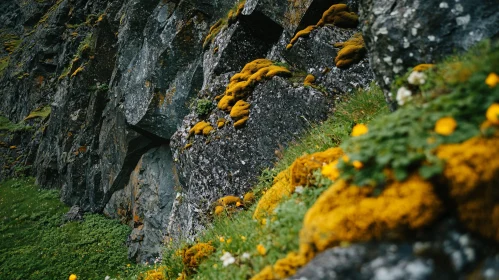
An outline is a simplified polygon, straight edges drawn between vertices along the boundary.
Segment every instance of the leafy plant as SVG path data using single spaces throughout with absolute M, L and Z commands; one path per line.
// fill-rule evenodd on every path
M 200 116 L 208 115 L 212 110 L 213 110 L 214 106 L 211 100 L 205 98 L 203 99 L 198 99 L 196 102 L 196 113 Z

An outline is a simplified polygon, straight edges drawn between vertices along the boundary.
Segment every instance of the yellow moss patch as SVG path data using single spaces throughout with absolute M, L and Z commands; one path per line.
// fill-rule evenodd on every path
M 226 18 L 220 19 L 213 25 L 210 28 L 209 33 L 205 38 L 203 44 L 203 49 L 207 48 L 213 41 L 216 36 L 223 29 L 228 25 L 230 26 L 231 24 L 235 23 L 241 14 L 244 8 L 245 4 L 246 0 L 242 1 L 235 7 L 229 11 Z
M 277 175 L 274 179 L 272 187 L 269 189 L 259 201 L 252 218 L 259 220 L 263 218 L 267 215 L 271 213 L 284 198 L 289 196 L 293 193 L 294 189 L 290 183 L 290 169 L 288 168 Z
M 84 67 L 80 66 L 82 67 L 79 67 L 71 74 L 71 78 L 75 77 L 76 75 L 84 70 Z
M 249 206 L 254 203 L 255 199 L 255 196 L 253 192 L 249 192 L 245 194 L 243 198 L 244 205 Z
M 232 108 L 230 112 L 230 117 L 237 122 L 233 123 L 235 128 L 238 128 L 245 124 L 246 122 L 249 118 L 249 112 L 250 104 L 242 100 L 240 100 L 236 102 L 236 103 Z
M 439 147 L 437 151 L 437 156 L 446 161 L 445 169 L 443 174 L 449 185 L 450 191 L 450 195 L 456 202 L 459 218 L 469 229 L 479 233 L 486 237 L 499 241 L 499 193 L 497 190 L 497 182 L 499 182 L 499 135 L 489 138 L 476 137 L 459 144 L 450 144 Z
M 284 258 L 279 260 L 273 265 L 265 267 L 263 270 L 253 277 L 252 276 L 251 280 L 265 280 L 284 279 L 289 277 L 295 274 L 297 269 L 303 266 L 311 260 L 295 252 L 291 252 Z
M 315 25 L 311 25 L 296 33 L 294 37 L 292 38 L 290 42 L 287 46 L 286 49 L 290 49 L 298 40 L 299 38 L 308 36 L 312 31 L 316 29 L 316 27 Z
M 355 28 L 358 23 L 358 16 L 354 13 L 349 11 L 348 5 L 343 4 L 334 4 L 329 9 L 324 12 L 322 17 L 317 24 L 317 26 L 323 26 L 326 24 L 332 24 L 338 27 L 345 28 Z
M 223 213 L 225 209 L 225 208 L 226 207 L 222 206 L 219 205 L 215 207 L 214 212 L 215 215 L 219 215 Z
M 209 243 L 198 243 L 187 249 L 182 250 L 182 260 L 185 266 L 191 270 L 197 268 L 203 260 L 210 256 L 214 251 L 215 253 L 215 248 Z
M 316 79 L 314 78 L 316 77 L 311 74 L 308 74 L 305 79 L 304 81 L 304 85 L 307 86 L 312 86 Z
M 193 135 L 193 134 L 197 135 L 201 135 L 201 134 L 205 136 L 209 135 L 213 129 L 213 128 L 209 123 L 204 121 L 201 121 L 194 125 L 194 126 L 189 132 L 189 137 Z
M 420 64 L 416 66 L 413 69 L 413 71 L 422 72 L 432 68 L 436 65 L 433 64 Z
M 217 200 L 217 204 L 223 206 L 236 205 L 238 201 L 240 204 L 242 201 L 239 197 L 235 196 L 226 196 Z
M 336 47 L 341 48 L 337 55 L 335 59 L 335 63 L 338 68 L 344 68 L 349 66 L 360 61 L 364 56 L 366 52 L 365 44 L 361 33 L 357 33 L 351 37 L 348 41 L 341 43 L 337 43 L 333 45 Z

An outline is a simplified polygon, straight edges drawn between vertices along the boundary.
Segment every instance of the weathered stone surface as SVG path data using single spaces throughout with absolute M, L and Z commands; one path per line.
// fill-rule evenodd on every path
M 363 34 L 368 48 L 370 63 L 378 82 L 385 90 L 385 96 L 392 109 L 397 108 L 389 94 L 390 86 L 396 75 L 404 73 L 408 68 L 413 67 L 421 63 L 434 63 L 455 52 L 462 52 L 485 38 L 497 37 L 499 33 L 499 11 L 494 1 L 475 1 L 471 0 L 459 1 L 405 1 L 385 0 L 381 1 L 361 0 L 359 7 L 363 25 Z
M 131 174 L 130 179 L 125 188 L 117 192 L 115 192 L 104 210 L 105 214 L 111 217 L 120 219 L 132 227 L 133 231 L 129 238 L 129 258 L 138 262 L 150 262 L 161 255 L 161 246 L 166 236 L 166 230 L 168 225 L 170 212 L 174 201 L 176 197 L 173 164 L 171 153 L 169 146 L 165 145 L 150 150 L 144 154 Z
M 218 118 L 224 118 L 229 122 L 222 128 L 217 130 L 208 137 L 200 136 L 188 137 L 189 130 L 198 120 L 195 114 L 189 115 L 184 121 L 183 125 L 173 137 L 171 143 L 181 183 L 185 188 L 182 199 L 184 210 L 190 212 L 186 215 L 195 218 L 175 221 L 182 224 L 183 235 L 190 236 L 198 231 L 203 214 L 210 210 L 211 203 L 222 196 L 229 195 L 241 195 L 248 191 L 255 182 L 258 175 L 264 168 L 269 167 L 276 158 L 275 151 L 299 135 L 312 122 L 316 122 L 325 118 L 329 109 L 331 97 L 310 87 L 306 88 L 302 86 L 294 87 L 285 78 L 275 77 L 271 80 L 263 82 L 256 86 L 247 101 L 251 104 L 249 120 L 243 128 L 237 130 L 233 126 L 233 122 L 228 114 L 218 109 L 207 119 L 215 128 Z M 192 143 L 192 148 L 184 148 L 188 143 Z
M 489 247 L 485 241 L 476 238 L 460 229 L 456 221 L 452 219 L 446 219 L 438 225 L 419 233 L 417 237 L 418 241 L 396 242 L 375 242 L 354 244 L 346 247 L 333 248 L 319 254 L 310 262 L 289 279 L 298 279 L 302 280 L 311 279 L 317 280 L 322 279 L 386 279 L 461 279 L 465 275 L 469 275 L 471 279 L 486 279 L 498 273 L 497 259 L 494 254 L 494 249 Z M 488 265 L 476 271 L 471 269 L 488 256 L 485 261 Z

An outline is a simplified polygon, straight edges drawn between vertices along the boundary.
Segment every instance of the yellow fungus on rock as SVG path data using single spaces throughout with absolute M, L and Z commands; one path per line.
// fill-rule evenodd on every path
M 337 55 L 335 59 L 335 63 L 338 68 L 344 68 L 349 66 L 360 61 L 365 56 L 366 52 L 366 47 L 361 33 L 357 33 L 351 37 L 348 41 L 334 44 L 335 47 L 341 48 Z
M 338 27 L 345 28 L 355 28 L 358 24 L 358 15 L 352 12 L 349 12 L 349 7 L 345 4 L 334 4 L 329 9 L 324 12 L 322 17 L 317 24 L 317 26 L 323 26 L 326 24 L 332 24 Z
M 236 196 L 226 196 L 217 200 L 217 204 L 222 206 L 235 205 L 236 205 L 237 202 L 242 202 L 240 198 Z
M 455 130 L 457 126 L 457 122 L 451 117 L 445 117 L 438 120 L 435 125 L 435 132 L 441 135 L 446 136 L 451 135 Z
M 201 135 L 201 134 L 205 136 L 209 135 L 213 129 L 213 128 L 208 122 L 204 121 L 201 121 L 193 126 L 189 132 L 189 137 L 193 135 L 193 134 L 197 135 Z
M 489 122 L 495 125 L 499 125 L 499 103 L 494 103 L 487 109 L 486 113 L 486 117 Z
M 479 233 L 484 237 L 493 239 L 499 242 L 499 194 L 497 191 L 497 182 L 499 182 L 499 136 L 497 134 L 489 138 L 475 137 L 460 144 L 449 144 L 440 146 L 437 150 L 437 157 L 445 161 L 445 167 L 443 175 L 449 186 L 450 192 L 450 196 L 454 201 L 457 206 L 458 215 L 462 223 L 471 230 Z
M 364 124 L 358 124 L 354 126 L 351 133 L 351 136 L 354 137 L 360 136 L 365 134 L 368 133 L 368 127 Z M 347 162 L 349 161 L 344 161 Z
M 317 28 L 315 25 L 310 25 L 302 30 L 298 31 L 287 46 L 286 49 L 289 49 L 297 42 L 299 38 L 308 36 L 311 32 Z
M 314 78 L 316 77 L 311 74 L 308 74 L 305 79 L 304 81 L 304 85 L 307 86 L 312 86 L 316 79 Z
M 420 64 L 418 65 L 414 67 L 413 66 L 413 71 L 422 72 L 423 72 L 432 68 L 436 65 L 433 64 Z

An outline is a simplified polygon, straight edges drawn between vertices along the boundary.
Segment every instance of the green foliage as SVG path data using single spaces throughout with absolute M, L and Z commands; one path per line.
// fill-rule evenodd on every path
M 50 105 L 46 105 L 48 106 L 43 106 L 36 109 L 31 112 L 24 120 L 28 120 L 36 118 L 40 118 L 43 120 L 44 120 L 49 116 L 51 112 L 51 108 Z
M 32 129 L 32 127 L 25 125 L 24 122 L 21 122 L 17 124 L 13 123 L 7 118 L 3 116 L 0 115 L 0 131 L 5 131 L 12 132 L 23 131 Z
M 41 190 L 34 183 L 33 178 L 25 178 L 0 183 L 0 238 L 6 242 L 0 242 L 0 279 L 67 279 L 71 273 L 77 274 L 79 279 L 102 279 L 107 276 L 127 275 L 126 257 L 127 251 L 124 242 L 130 231 L 128 227 L 117 222 L 95 214 L 85 215 L 85 222 L 78 222 L 62 223 L 62 215 L 67 212 L 68 207 L 59 202 L 59 192 L 54 190 Z
M 388 169 L 394 170 L 394 175 L 397 180 L 404 180 L 412 171 L 417 171 L 426 179 L 442 172 L 443 165 L 433 153 L 436 147 L 442 144 L 451 143 L 459 143 L 481 133 L 479 128 L 481 123 L 485 120 L 485 112 L 492 103 L 499 101 L 499 87 L 491 88 L 484 83 L 488 74 L 499 69 L 499 44 L 484 43 L 463 56 L 449 59 L 428 72 L 426 84 L 418 88 L 413 88 L 414 92 L 419 92 L 414 101 L 392 114 L 381 117 L 371 123 L 367 134 L 352 138 L 345 142 L 342 146 L 349 156 L 351 161 L 358 160 L 364 163 L 364 168 L 357 172 L 351 165 L 340 161 L 339 167 L 342 171 L 342 176 L 347 179 L 353 179 L 355 184 L 360 186 L 367 185 L 374 185 L 382 187 L 386 179 L 383 170 Z M 449 136 L 441 135 L 435 132 L 435 125 L 438 120 L 445 117 L 451 117 L 457 121 L 457 129 Z M 405 85 L 408 75 L 405 75 L 402 81 L 396 81 L 399 86 Z M 457 65 L 462 68 L 456 70 Z
M 10 61 L 10 56 L 5 57 L 1 58 L 0 59 L 0 77 L 2 77 L 5 70 L 8 66 Z
M 198 99 L 196 102 L 196 113 L 200 116 L 208 115 L 213 109 L 214 107 L 214 105 L 211 100 L 207 99 Z

